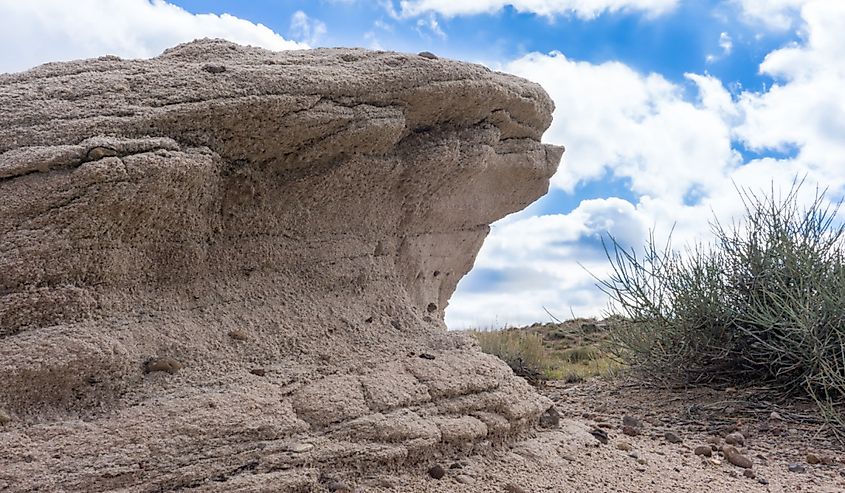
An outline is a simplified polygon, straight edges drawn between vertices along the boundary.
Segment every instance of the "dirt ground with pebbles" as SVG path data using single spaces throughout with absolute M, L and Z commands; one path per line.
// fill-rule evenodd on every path
M 379 476 L 368 478 L 349 488 L 358 491 L 540 492 L 643 492 L 668 491 L 816 492 L 820 493 L 845 491 L 845 456 L 836 442 L 827 437 L 808 403 L 772 404 L 762 398 L 760 390 L 711 389 L 661 390 L 623 379 L 610 381 L 597 379 L 579 384 L 551 383 L 541 390 L 554 401 L 561 418 L 555 427 L 552 418 L 546 416 L 546 428 L 538 427 L 533 435 L 502 452 L 485 456 L 474 456 L 454 462 L 443 456 L 439 464 L 445 473 L 441 479 L 431 478 L 432 471 L 421 471 L 415 476 Z M 733 445 L 740 454 L 751 461 L 750 470 L 734 465 L 720 452 L 739 438 L 743 443 Z M 711 450 L 711 456 L 696 455 L 695 450 Z M 606 434 L 607 444 L 600 440 Z

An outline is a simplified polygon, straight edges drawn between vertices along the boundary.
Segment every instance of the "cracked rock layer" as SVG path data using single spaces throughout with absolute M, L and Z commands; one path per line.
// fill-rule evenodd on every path
M 125 61 L 114 57 L 44 65 L 23 73 L 0 75 L 0 382 L 0 410 L 10 419 L 0 426 L 0 490 L 256 491 L 312 488 L 325 474 L 390 467 L 418 468 L 437 455 L 477 452 L 508 441 L 529 427 L 549 405 L 499 360 L 482 354 L 464 338 L 444 333 L 443 311 L 459 279 L 468 272 L 491 223 L 544 195 L 563 149 L 539 143 L 551 121 L 552 102 L 538 85 L 479 66 L 422 56 L 349 49 L 326 49 L 278 53 L 205 39 L 173 48 L 150 60 Z

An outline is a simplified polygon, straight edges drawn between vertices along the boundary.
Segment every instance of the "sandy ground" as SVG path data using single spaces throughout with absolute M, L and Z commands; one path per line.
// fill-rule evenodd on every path
M 845 467 L 841 448 L 826 436 L 806 403 L 773 404 L 762 398 L 759 389 L 748 391 L 701 389 L 681 392 L 648 388 L 623 380 L 609 382 L 594 380 L 575 385 L 551 384 L 542 391 L 556 401 L 561 417 L 558 427 L 537 430 L 532 436 L 501 452 L 455 461 L 445 457 L 439 462 L 446 474 L 440 479 L 434 479 L 424 469 L 414 476 L 383 475 L 366 479 L 349 488 L 353 491 L 443 491 L 466 492 L 495 491 L 512 493 L 550 491 L 575 492 L 733 491 L 764 492 L 845 492 Z M 714 452 L 710 458 L 694 455 L 698 446 L 725 446 L 724 436 L 732 432 L 742 433 L 746 442 L 737 449 L 752 462 L 751 472 L 731 464 L 720 452 Z M 639 434 L 631 437 L 622 432 L 623 417 L 627 415 L 640 420 Z M 597 428 L 606 432 L 609 440 L 604 445 L 590 433 Z M 666 432 L 675 433 L 682 442 L 670 443 L 666 438 Z M 809 454 L 823 461 L 813 465 Z M 803 471 L 790 472 L 790 464 Z

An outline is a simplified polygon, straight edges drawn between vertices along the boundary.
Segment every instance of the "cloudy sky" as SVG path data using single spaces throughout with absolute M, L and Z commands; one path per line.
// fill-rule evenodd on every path
M 527 209 L 497 223 L 480 253 L 473 271 L 461 282 L 446 315 L 450 327 L 505 325 L 548 320 L 547 310 L 559 317 L 599 315 L 607 305 L 588 272 L 601 276 L 608 270 L 601 245 L 601 235 L 611 234 L 627 245 L 640 245 L 652 230 L 660 239 L 674 226 L 675 244 L 708 238 L 708 220 L 715 215 L 725 221 L 741 212 L 734 185 L 759 190 L 789 186 L 795 176 L 806 176 L 809 192 L 817 183 L 829 188 L 834 197 L 845 193 L 845 0 L 310 0 L 0 0 L 0 72 L 19 71 L 43 62 L 113 54 L 125 57 L 152 57 L 170 45 L 200 37 L 219 37 L 278 50 L 320 46 L 356 46 L 412 52 L 427 50 L 448 57 L 477 62 L 542 83 L 557 105 L 554 122 L 544 139 L 568 149 L 548 195 Z

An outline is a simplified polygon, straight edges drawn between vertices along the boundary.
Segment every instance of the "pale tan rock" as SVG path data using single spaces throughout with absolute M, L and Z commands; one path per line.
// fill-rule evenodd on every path
M 539 141 L 551 121 L 552 101 L 538 85 L 476 65 L 423 56 L 344 49 L 274 52 L 211 39 L 178 46 L 151 60 L 121 60 L 115 57 L 44 65 L 22 73 L 0 75 L 0 377 L 0 408 L 16 419 L 0 430 L 1 483 L 25 491 L 146 491 L 221 488 L 226 491 L 311 490 L 318 487 L 317 463 L 346 475 L 384 468 L 419 468 L 444 450 L 469 450 L 479 441 L 508 442 L 531 428 L 551 404 L 495 358 L 482 354 L 466 337 L 445 333 L 442 315 L 459 279 L 469 271 L 490 223 L 524 207 L 545 193 L 563 150 Z M 145 362 L 165 356 L 178 364 L 160 370 L 145 375 Z M 288 450 L 291 443 L 313 445 L 306 453 Z M 249 373 L 256 367 L 266 371 L 263 379 Z

